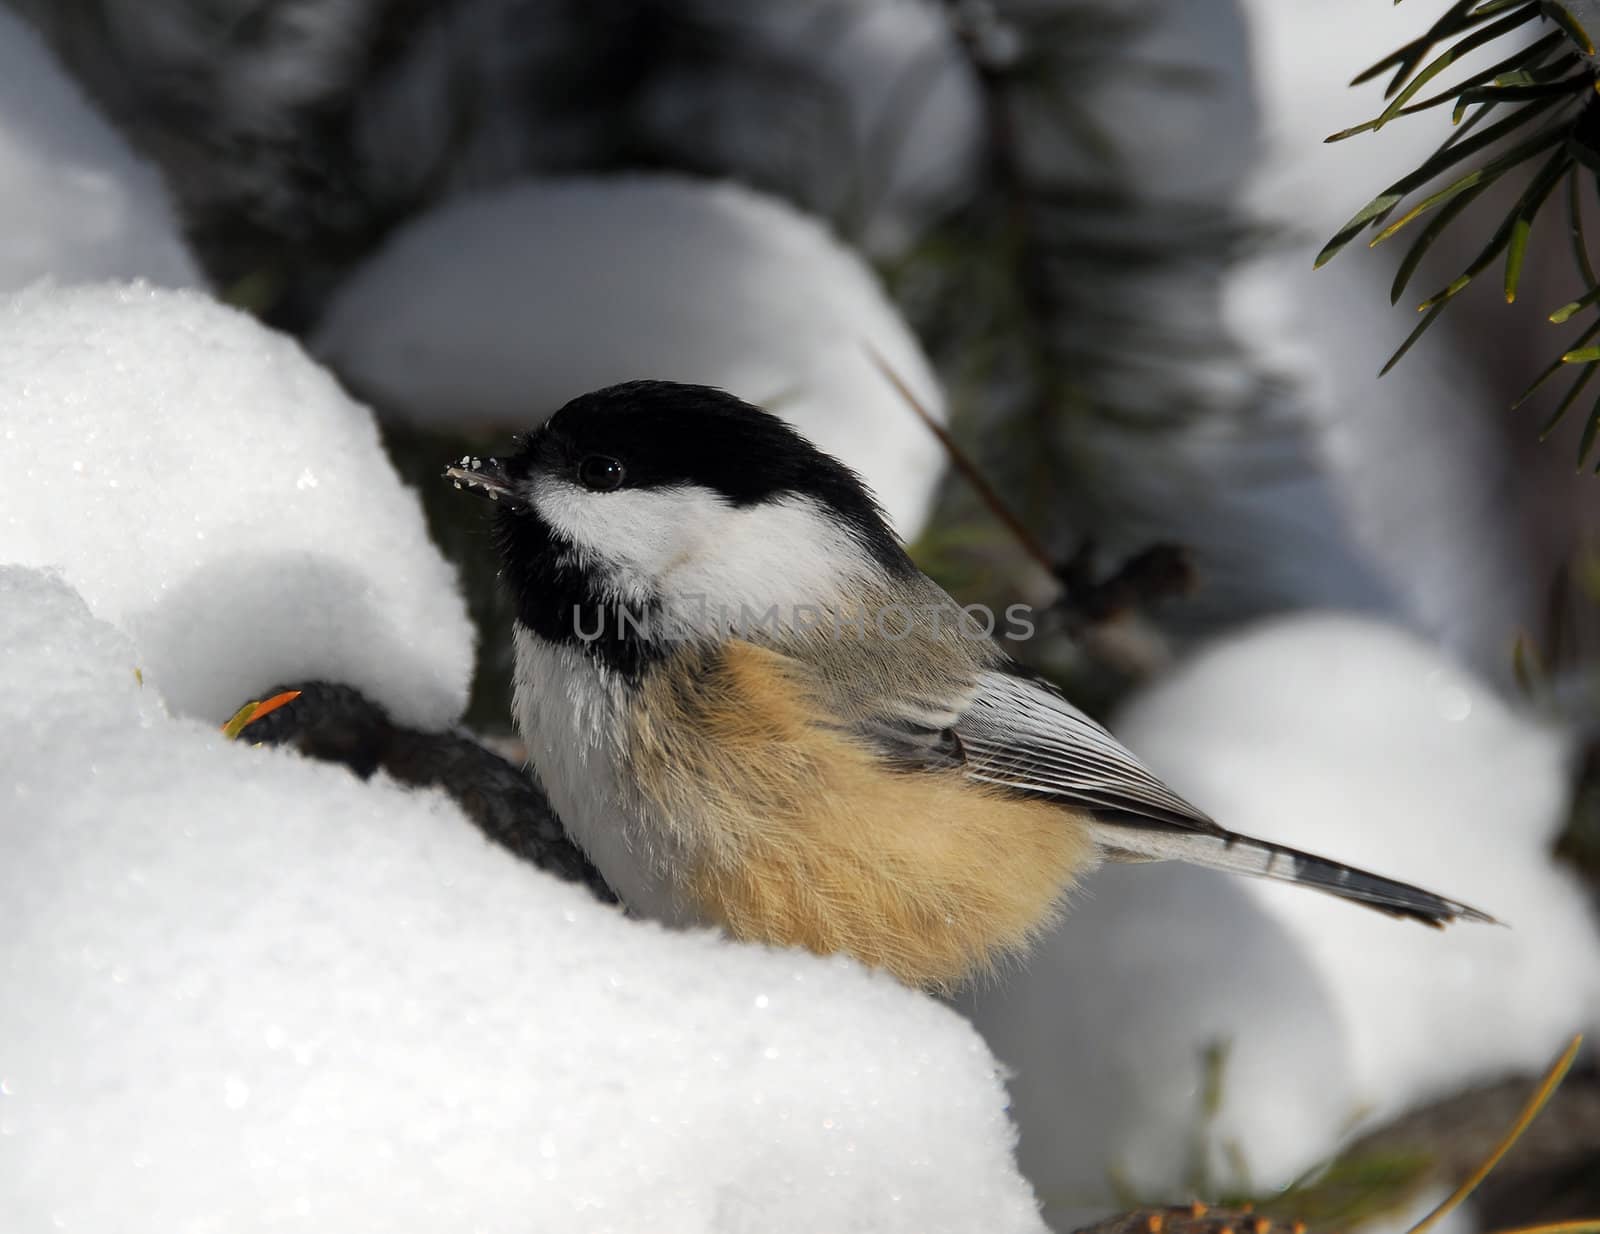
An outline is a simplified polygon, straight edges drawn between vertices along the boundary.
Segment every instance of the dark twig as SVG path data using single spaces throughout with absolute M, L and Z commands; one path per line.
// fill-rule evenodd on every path
M 1092 541 L 1085 541 L 1071 558 L 1053 571 L 1064 590 L 1055 607 L 1088 624 L 1105 624 L 1145 607 L 1153 601 L 1191 592 L 1198 581 L 1191 554 L 1179 544 L 1159 543 L 1148 547 L 1122 564 L 1108 578 L 1095 579 L 1095 547 Z
M 396 725 L 383 709 L 350 686 L 316 680 L 274 690 L 297 689 L 301 696 L 293 703 L 250 724 L 239 739 L 255 743 L 292 746 L 308 757 L 342 764 L 365 780 L 380 768 L 401 783 L 418 787 L 438 787 L 450 794 L 485 835 L 520 858 L 566 880 L 582 883 L 601 900 L 615 902 L 614 893 L 569 837 L 535 778 L 468 736 L 454 732 L 429 732 Z
M 1120 566 L 1109 578 L 1095 580 L 1095 550 L 1092 540 L 1084 540 L 1077 551 L 1062 564 L 1055 561 L 938 420 L 933 416 L 871 343 L 862 342 L 870 359 L 944 448 L 953 465 L 1034 562 L 1060 583 L 1063 592 L 1053 607 L 1068 618 L 1069 627 L 1105 624 L 1158 599 L 1190 591 L 1197 580 L 1190 555 L 1182 546 L 1164 543 L 1150 546 Z
M 1007 504 L 956 442 L 948 431 L 927 409 L 899 375 L 870 342 L 863 341 L 863 347 L 874 364 L 928 429 L 933 433 L 945 450 L 953 465 L 972 486 L 994 516 L 1003 523 L 1031 559 L 1049 574 L 1057 575 L 1057 568 L 1045 548 Z

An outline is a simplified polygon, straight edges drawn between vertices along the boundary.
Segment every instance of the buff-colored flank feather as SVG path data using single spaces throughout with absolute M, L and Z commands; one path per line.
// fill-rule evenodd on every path
M 749 643 L 732 641 L 713 651 L 686 651 L 648 677 L 628 740 L 640 791 L 669 824 L 693 867 L 683 891 L 705 915 L 744 939 L 851 954 L 917 985 L 946 989 L 1027 943 L 1055 920 L 1058 900 L 1093 860 L 1094 846 L 1082 821 L 1059 804 L 1021 799 L 974 785 L 960 770 L 901 772 L 830 719 L 796 661 Z

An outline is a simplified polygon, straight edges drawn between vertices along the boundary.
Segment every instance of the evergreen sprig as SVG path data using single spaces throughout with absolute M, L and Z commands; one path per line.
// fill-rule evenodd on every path
M 1594 309 L 1597 319 L 1570 343 L 1513 404 L 1519 407 L 1559 371 L 1577 369 L 1577 376 L 1541 430 L 1541 440 L 1553 432 L 1600 367 L 1600 290 L 1584 232 L 1584 189 L 1600 193 L 1600 76 L 1594 37 L 1581 20 L 1575 0 L 1456 0 L 1428 30 L 1353 79 L 1355 86 L 1391 71 L 1384 109 L 1374 118 L 1328 137 L 1330 142 L 1378 131 L 1393 120 L 1450 104 L 1454 131 L 1418 168 L 1388 186 L 1352 216 L 1316 256 L 1319 268 L 1364 231 L 1375 231 L 1372 247 L 1387 241 L 1428 213 L 1432 215 L 1402 259 L 1391 288 L 1391 303 L 1401 299 L 1425 256 L 1438 238 L 1496 182 L 1521 183 L 1521 191 L 1476 257 L 1453 280 L 1418 304 L 1424 316 L 1380 371 L 1387 374 L 1462 290 L 1503 257 L 1503 290 L 1508 303 L 1516 299 L 1531 231 L 1552 198 L 1564 204 L 1575 267 L 1586 291 L 1549 315 L 1555 325 Z M 1514 41 L 1515 49 L 1453 85 L 1418 99 L 1439 75 L 1489 46 Z M 1595 399 L 1579 441 L 1578 467 L 1585 466 L 1600 431 L 1600 399 Z

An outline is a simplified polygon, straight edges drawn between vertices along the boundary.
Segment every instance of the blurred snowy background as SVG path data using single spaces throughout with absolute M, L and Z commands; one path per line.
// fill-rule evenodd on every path
M 1563 236 L 1535 236 L 1519 304 L 1466 296 L 1383 382 L 1375 374 L 1415 319 L 1385 307 L 1393 257 L 1360 250 L 1313 274 L 1311 255 L 1356 206 L 1438 144 L 1437 112 L 1336 147 L 1321 138 L 1376 111 L 1379 93 L 1344 85 L 1437 14 L 1360 0 L 10 0 L 0 10 L 0 978 L 0 1210 L 12 1230 L 1040 1231 L 1139 1202 L 1249 1196 L 1323 1223 L 1394 1222 L 1450 1185 L 1465 1149 L 1425 1137 L 1318 1176 L 1363 1130 L 1538 1070 L 1573 1032 L 1600 1028 L 1599 479 L 1571 474 L 1573 424 L 1538 446 L 1539 413 L 1505 408 L 1553 345 L 1543 315 L 1577 294 Z M 236 707 L 290 681 L 351 686 L 407 732 L 466 732 L 507 749 L 507 622 L 480 514 L 436 480 L 445 459 L 498 449 L 579 391 L 638 376 L 714 383 L 777 410 L 868 477 L 922 564 L 964 600 L 1049 605 L 1060 588 L 1002 529 L 869 357 L 870 346 L 950 430 L 1060 562 L 1090 542 L 1106 570 L 1161 542 L 1188 550 L 1198 585 L 1012 648 L 1062 681 L 1183 792 L 1228 824 L 1388 872 L 1483 906 L 1512 927 L 1429 933 L 1308 894 L 1169 867 L 1103 870 L 1030 961 L 944 1006 L 848 963 L 662 932 L 486 842 L 482 806 L 374 754 L 357 772 L 216 733 Z M 1560 1131 L 1454 1221 L 1462 1229 L 1593 1211 L 1600 1168 L 1600 1085 L 1591 1051 L 1562 1101 Z M 1472 254 L 1447 235 L 1428 265 L 1446 276 Z

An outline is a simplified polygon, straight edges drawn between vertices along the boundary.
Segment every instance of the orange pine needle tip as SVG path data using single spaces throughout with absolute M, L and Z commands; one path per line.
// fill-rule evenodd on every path
M 1146 1220 L 1146 1228 L 1149 1234 L 1160 1234 L 1164 1227 L 1164 1214 L 1156 1213 L 1151 1213 Z
M 221 728 L 223 735 L 230 740 L 236 738 L 245 727 L 300 697 L 301 691 L 294 690 L 283 692 L 264 700 L 247 703 L 237 711 L 230 718 Z
M 300 697 L 302 692 L 298 690 L 292 690 L 283 692 L 259 703 L 250 717 L 246 724 L 252 723 Z

